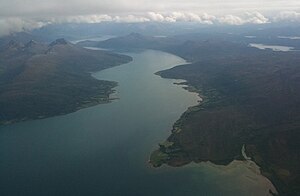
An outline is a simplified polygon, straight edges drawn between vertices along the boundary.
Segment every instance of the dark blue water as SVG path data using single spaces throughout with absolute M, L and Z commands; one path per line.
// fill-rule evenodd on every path
M 185 62 L 179 57 L 162 52 L 149 50 L 142 52 L 130 54 L 135 60 L 128 64 L 113 68 L 94 74 L 96 78 L 117 81 L 119 84 L 113 96 L 121 98 L 109 104 L 105 104 L 81 110 L 71 114 L 47 119 L 24 122 L 0 127 L 0 196 L 38 196 L 77 195 L 88 196 L 92 195 L 131 196 L 137 195 L 142 196 L 161 195 L 165 196 L 224 195 L 232 195 L 240 192 L 230 189 L 226 190 L 222 189 L 222 183 L 224 179 L 220 181 L 220 175 L 206 170 L 193 167 L 175 168 L 165 167 L 157 169 L 151 168 L 147 162 L 151 151 L 155 149 L 158 143 L 166 139 L 170 132 L 172 125 L 188 107 L 196 104 L 198 99 L 197 95 L 186 91 L 179 86 L 173 84 L 174 80 L 163 79 L 153 73 Z M 233 187 L 231 183 L 228 187 Z

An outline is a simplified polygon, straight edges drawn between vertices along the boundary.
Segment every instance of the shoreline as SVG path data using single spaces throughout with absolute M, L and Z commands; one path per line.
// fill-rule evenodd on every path
M 111 63 L 111 65 L 99 69 L 94 71 L 88 72 L 87 71 L 89 79 L 96 81 L 92 84 L 96 87 L 99 88 L 99 87 L 103 88 L 104 87 L 109 89 L 104 89 L 104 92 L 97 93 L 88 95 L 82 99 L 80 96 L 77 101 L 77 102 L 72 103 L 71 108 L 69 108 L 64 111 L 64 108 L 56 113 L 48 114 L 41 114 L 34 116 L 29 117 L 25 115 L 20 118 L 11 119 L 7 120 L 2 120 L 2 122 L 0 118 L 0 126 L 10 125 L 16 123 L 29 121 L 49 118 L 59 116 L 70 114 L 86 108 L 92 107 L 97 105 L 110 103 L 114 100 L 119 99 L 116 97 L 110 97 L 116 92 L 115 89 L 118 85 L 118 83 L 114 81 L 110 81 L 104 80 L 94 77 L 93 73 L 94 74 L 102 71 L 108 69 L 124 65 L 129 63 L 133 61 L 133 59 L 131 56 L 119 54 L 115 54 L 126 57 L 127 58 L 122 61 L 124 62 Z M 87 49 L 85 50 L 89 50 L 93 51 L 93 49 Z M 102 90 L 103 92 L 103 89 L 99 89 Z
M 61 113 L 52 115 L 39 116 L 35 118 L 28 118 L 16 119 L 5 121 L 0 121 L 0 126 L 6 126 L 11 125 L 17 123 L 25 122 L 29 121 L 40 120 L 55 117 L 71 114 L 81 110 L 84 109 L 92 107 L 103 104 L 107 104 L 113 102 L 114 100 L 118 100 L 120 98 L 109 98 L 105 100 L 95 100 L 93 103 L 92 101 L 88 103 L 84 103 L 80 106 L 75 109 L 74 111 L 66 112 Z M 114 94 L 114 92 L 110 93 L 113 94 Z
M 246 164 L 245 166 L 255 174 L 257 175 L 256 179 L 252 179 L 253 181 L 257 180 L 265 185 L 265 187 L 269 187 L 268 191 L 269 195 L 278 195 L 278 192 L 274 184 L 270 181 L 273 179 L 269 176 L 264 175 L 264 172 L 262 168 L 258 166 L 256 162 L 246 155 L 245 149 L 245 145 L 241 146 L 242 150 L 239 159 L 234 159 L 227 164 L 219 163 L 214 163 L 209 160 L 203 160 L 195 161 L 188 158 L 184 158 L 185 156 L 184 154 L 182 158 L 179 157 L 172 161 L 168 153 L 162 153 L 161 148 L 166 148 L 160 143 L 158 149 L 152 152 L 149 159 L 149 163 L 153 168 L 157 168 L 162 166 L 167 165 L 171 167 L 184 167 L 193 164 L 201 165 L 202 164 L 206 164 L 211 167 L 216 168 L 224 171 L 232 169 L 239 165 Z M 161 72 L 167 71 L 168 70 L 163 70 L 156 73 L 155 74 L 163 78 L 170 79 L 183 80 L 183 82 L 173 83 L 180 86 L 186 90 L 192 93 L 196 93 L 199 98 L 198 104 L 194 106 L 189 107 L 180 117 L 173 125 L 170 136 L 164 141 L 168 143 L 168 138 L 172 137 L 173 133 L 178 133 L 183 130 L 180 127 L 182 117 L 190 114 L 190 113 L 201 110 L 203 103 L 209 103 L 209 97 L 201 94 L 201 90 L 198 89 L 192 85 L 190 85 L 188 81 L 184 79 L 173 78 L 169 77 L 165 77 L 161 75 Z M 157 158 L 159 160 L 152 160 Z

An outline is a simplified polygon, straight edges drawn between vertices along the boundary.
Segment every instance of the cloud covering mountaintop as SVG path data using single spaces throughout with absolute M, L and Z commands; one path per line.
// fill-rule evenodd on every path
M 234 25 L 239 25 L 247 23 L 253 23 L 258 24 L 284 20 L 296 22 L 300 22 L 300 1 L 298 0 L 237 0 L 229 0 L 225 1 L 213 0 L 140 0 L 79 0 L 18 0 L 2 0 L 0 8 L 0 35 L 38 28 L 47 24 L 56 23 L 72 22 L 79 23 L 96 23 L 105 21 L 118 22 L 147 22 L 151 21 L 160 22 L 176 22 L 180 21 L 187 22 L 191 21 L 203 24 L 214 24 L 218 23 Z

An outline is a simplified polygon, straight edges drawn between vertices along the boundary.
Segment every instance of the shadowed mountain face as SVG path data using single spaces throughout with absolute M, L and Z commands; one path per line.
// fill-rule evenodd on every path
M 81 46 L 85 46 L 100 47 L 114 49 L 140 49 L 147 48 L 156 49 L 160 49 L 172 46 L 179 43 L 177 42 L 176 44 L 176 40 L 171 38 L 163 38 L 159 37 L 147 36 L 137 33 L 132 33 L 130 34 L 125 36 L 119 37 L 114 38 L 103 41 L 98 42 L 92 41 L 86 40 L 88 41 L 84 41 L 77 43 L 77 44 Z
M 171 135 L 164 144 L 160 144 L 160 148 L 151 155 L 151 162 L 155 167 L 165 163 L 174 166 L 179 166 L 192 162 L 211 161 L 217 164 L 227 164 L 236 159 L 243 159 L 240 152 L 244 144 L 246 152 L 262 169 L 262 174 L 270 179 L 282 195 L 295 195 L 299 194 L 300 170 L 299 164 L 300 160 L 299 148 L 300 134 L 300 56 L 298 51 L 290 52 L 276 52 L 269 50 L 260 50 L 248 47 L 248 43 L 243 40 L 237 41 L 231 38 L 226 40 L 214 39 L 213 36 L 206 40 L 195 40 L 180 39 L 176 42 L 170 38 L 162 38 L 146 37 L 141 35 L 131 34 L 124 37 L 110 39 L 95 45 L 105 47 L 122 48 L 125 44 L 130 48 L 145 48 L 158 49 L 173 53 L 189 60 L 191 64 L 178 66 L 169 70 L 158 72 L 163 77 L 187 80 L 188 89 L 199 93 L 203 100 L 198 106 L 193 107 L 186 111 L 174 125 Z M 269 44 L 273 41 L 268 39 Z
M 131 61 L 131 58 L 127 56 L 114 54 L 108 52 L 88 50 L 71 44 L 63 39 L 59 39 L 48 45 L 32 41 L 24 45 L 12 40 L 0 50 L 0 122 L 11 122 L 30 119 L 42 118 L 72 112 L 81 108 L 109 101 L 109 95 L 116 84 L 115 82 L 101 81 L 92 78 L 90 72 L 98 71 L 104 69 Z

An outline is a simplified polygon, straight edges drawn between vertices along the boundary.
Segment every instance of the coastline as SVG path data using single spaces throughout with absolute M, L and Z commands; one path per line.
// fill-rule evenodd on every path
M 115 93 L 115 91 L 113 90 L 108 94 L 108 96 L 107 98 L 99 97 L 98 98 L 94 96 L 95 97 L 90 97 L 91 100 L 83 101 L 80 106 L 74 107 L 74 110 L 65 112 L 59 113 L 52 115 L 38 116 L 34 118 L 28 118 L 16 119 L 5 121 L 0 121 L 0 126 L 10 125 L 16 123 L 28 121 L 45 119 L 48 118 L 70 114 L 78 111 L 84 109 L 102 104 L 106 104 L 110 103 L 115 100 L 117 100 L 120 98 L 110 98 L 109 96 Z M 113 87 L 111 88 L 114 89 L 117 86 Z
M 168 130 L 184 111 L 191 105 L 196 105 L 198 100 L 196 94 L 191 94 L 177 85 L 172 84 L 178 80 L 165 80 L 153 74 L 157 70 L 161 70 L 175 65 L 182 62 L 182 58 L 162 52 L 148 51 L 140 53 L 131 53 L 134 61 L 126 65 L 108 69 L 93 75 L 98 78 L 110 81 L 117 81 L 119 85 L 116 89 L 117 93 L 110 96 L 121 98 L 111 104 L 101 105 L 82 110 L 68 115 L 16 124 L 1 128 L 1 134 L 9 137 L 3 137 L 7 142 L 2 142 L 3 149 L 9 157 L 4 159 L 4 164 L 10 165 L 11 160 L 22 160 L 15 163 L 17 167 L 31 171 L 23 177 L 29 178 L 42 163 L 43 171 L 39 171 L 37 179 L 47 179 L 51 170 L 51 176 L 59 176 L 60 180 L 53 179 L 54 185 L 44 181 L 36 181 L 36 187 L 40 187 L 40 184 L 63 195 L 86 194 L 87 188 L 91 188 L 90 183 L 84 179 L 96 179 L 92 185 L 96 190 L 90 194 L 102 193 L 109 195 L 118 195 L 135 193 L 142 196 L 146 189 L 150 195 L 161 195 L 163 190 L 165 195 L 176 193 L 180 191 L 191 190 L 186 195 L 194 196 L 202 191 L 197 187 L 192 186 L 185 178 L 193 182 L 193 173 L 182 169 L 169 169 L 173 172 L 161 172 L 148 167 L 147 161 L 150 150 L 154 148 L 154 144 L 168 136 L 168 131 L 162 134 L 160 130 Z M 15 142 L 18 138 L 25 142 L 30 149 L 25 153 L 10 153 L 17 151 L 23 152 L 23 143 Z M 5 170 L 4 179 L 16 170 L 13 164 L 11 170 Z M 66 189 L 63 187 L 73 187 L 72 179 L 76 179 L 78 187 L 74 189 Z M 90 175 L 83 178 L 81 172 L 75 172 L 79 169 Z M 69 172 L 70 163 L 74 163 L 76 167 Z M 135 184 L 139 184 L 134 191 L 128 188 Z M 15 183 L 8 181 L 4 183 L 14 187 Z M 201 186 L 206 186 L 205 182 L 194 182 Z M 118 189 L 111 189 L 111 185 L 119 187 L 124 191 Z M 113 178 L 102 178 L 108 176 L 113 172 Z M 207 188 L 207 192 L 214 192 L 214 189 Z M 177 182 L 181 183 L 179 187 L 173 187 Z M 25 168 L 26 164 L 31 165 L 29 169 Z M 66 182 L 62 187 L 60 182 Z M 33 159 L 27 159 L 30 155 Z M 114 179 L 120 179 L 117 183 Z M 38 193 L 40 190 L 32 190 Z M 19 191 L 14 189 L 10 192 Z M 44 157 L 49 157 L 46 161 Z M 122 167 L 118 164 L 122 162 Z M 40 152 L 33 155 L 36 151 Z
M 109 86 L 109 90 L 104 94 L 99 93 L 92 96 L 88 97 L 75 105 L 73 107 L 71 110 L 63 111 L 55 114 L 41 115 L 33 117 L 24 117 L 19 119 L 15 119 L 0 121 L 0 126 L 10 125 L 16 123 L 28 121 L 44 119 L 53 117 L 60 116 L 73 113 L 86 108 L 92 107 L 97 105 L 110 103 L 113 101 L 119 99 L 116 97 L 111 97 L 111 94 L 112 95 L 116 92 L 115 89 L 118 85 L 118 83 L 114 81 L 107 81 L 99 79 L 93 76 L 94 73 L 97 73 L 103 71 L 103 70 L 126 64 L 132 61 L 132 59 L 130 56 L 130 61 L 128 62 L 123 63 L 119 64 L 119 63 L 113 66 L 105 68 L 95 72 L 91 72 L 89 73 L 90 77 L 94 79 L 98 82 L 104 82 L 104 83 L 100 85 L 107 85 L 108 88 Z
M 174 145 L 174 143 L 168 145 L 170 146 L 166 146 L 165 143 L 169 143 L 169 139 L 173 137 L 171 136 L 182 131 L 182 119 L 194 112 L 196 112 L 203 109 L 203 104 L 208 104 L 210 99 L 209 95 L 205 95 L 201 94 L 201 89 L 198 89 L 192 85 L 185 79 L 180 79 L 184 82 L 173 83 L 180 86 L 186 90 L 192 93 L 197 93 L 199 98 L 199 102 L 197 105 L 189 107 L 180 117 L 173 125 L 170 136 L 166 139 L 164 143 L 160 143 L 158 149 L 152 152 L 149 159 L 149 163 L 152 167 L 156 168 L 160 167 L 165 164 L 172 167 L 184 167 L 192 164 L 201 165 L 205 165 L 205 167 L 209 167 L 213 170 L 217 171 L 220 173 L 224 173 L 232 171 L 236 168 L 242 167 L 249 171 L 248 175 L 243 176 L 249 179 L 249 182 L 255 184 L 262 185 L 268 190 L 264 193 L 267 195 L 278 195 L 278 192 L 275 186 L 272 182 L 272 176 L 266 175 L 264 170 L 250 157 L 246 156 L 246 150 L 245 145 L 242 145 L 240 155 L 234 159 L 230 161 L 220 162 L 213 162 L 208 159 L 196 161 L 189 158 L 189 156 L 181 152 L 180 147 Z M 170 79 L 178 79 L 180 78 L 163 77 L 161 73 L 168 70 L 163 70 L 156 73 L 155 74 L 163 78 Z M 169 148 L 171 149 L 175 148 L 175 150 L 168 153 L 161 151 Z M 176 153 L 175 157 L 170 158 L 170 154 L 175 152 Z M 243 178 L 242 174 L 239 178 Z

